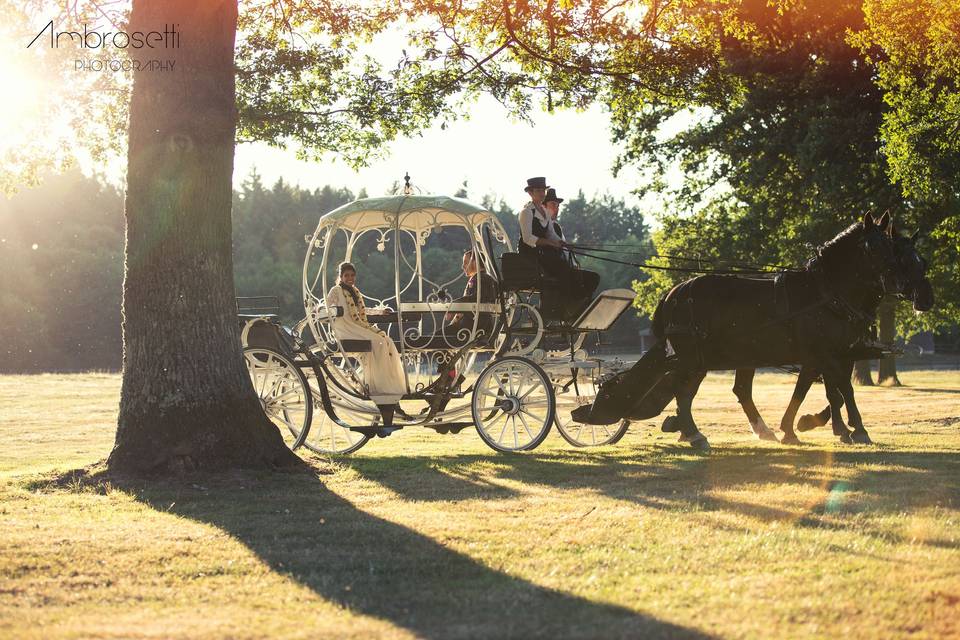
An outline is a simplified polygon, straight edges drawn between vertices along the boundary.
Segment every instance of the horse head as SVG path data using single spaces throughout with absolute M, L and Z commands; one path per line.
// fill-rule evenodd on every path
M 934 301 L 932 287 L 926 275 L 927 262 L 918 254 L 915 246 L 918 234 L 909 237 L 899 234 L 892 216 L 887 212 L 877 221 L 868 213 L 862 219 L 819 248 L 817 258 L 813 261 L 823 263 L 828 279 L 846 277 L 853 287 L 869 290 L 874 296 L 892 295 L 912 302 L 915 310 L 921 312 L 932 308 Z
M 930 310 L 934 304 L 934 296 L 932 286 L 927 276 L 927 262 L 917 251 L 916 242 L 919 237 L 919 230 L 911 236 L 900 235 L 897 230 L 894 222 L 891 217 L 886 230 L 893 244 L 894 252 L 894 262 L 892 266 L 892 285 L 889 292 L 901 299 L 911 300 L 915 312 L 924 312 Z

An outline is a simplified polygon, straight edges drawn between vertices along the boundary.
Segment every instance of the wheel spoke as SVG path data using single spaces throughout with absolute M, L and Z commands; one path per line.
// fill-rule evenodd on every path
M 274 372 L 273 377 L 269 391 L 265 395 L 264 397 L 273 397 L 277 391 L 279 386 L 285 381 L 285 373 L 280 373 Z
M 534 391 L 538 388 L 534 381 L 530 388 L 526 392 L 519 396 L 518 395 L 518 400 L 522 401 L 523 400 Z
M 509 420 L 509 414 L 505 413 L 503 415 L 503 426 L 500 433 L 498 440 L 497 438 L 498 443 L 502 443 L 502 440 L 506 430 Z
M 302 429 L 294 425 L 286 419 L 278 415 L 272 416 L 282 422 L 292 431 L 294 435 L 299 435 L 299 433 Z
M 528 425 L 526 420 L 523 415 L 523 413 L 519 413 L 518 415 L 531 441 L 535 438 L 534 437 Z
M 542 425 L 545 421 L 543 417 L 538 416 L 522 408 L 519 410 L 523 413 L 525 413 L 533 419 L 537 421 L 537 423 Z
M 268 360 L 264 369 L 261 386 L 259 393 L 260 398 L 264 397 L 264 392 L 267 382 L 267 376 L 269 375 L 270 367 L 270 361 L 272 360 L 272 356 L 268 356 Z
M 272 397 L 272 401 L 276 402 L 291 395 L 291 394 L 295 394 L 298 396 L 302 396 L 301 392 L 297 385 L 292 387 L 292 388 L 278 395 Z

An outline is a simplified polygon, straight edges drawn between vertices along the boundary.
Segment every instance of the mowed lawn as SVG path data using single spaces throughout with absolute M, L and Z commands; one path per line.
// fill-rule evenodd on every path
M 553 433 L 536 452 L 503 456 L 487 449 L 473 431 L 444 436 L 420 428 L 373 441 L 352 457 L 332 460 L 305 454 L 312 472 L 235 474 L 164 481 L 71 482 L 69 473 L 106 457 L 113 442 L 119 377 L 105 374 L 0 376 L 0 636 L 12 638 L 258 638 L 795 637 L 856 638 L 960 636 L 960 372 L 903 372 L 904 388 L 858 389 L 860 406 L 876 446 L 837 444 L 827 428 L 800 435 L 806 445 L 793 448 L 754 440 L 731 391 L 732 375 L 709 375 L 693 408 L 714 449 L 710 455 L 698 455 L 659 430 L 659 419 L 637 423 L 617 446 L 577 451 Z M 790 375 L 761 374 L 755 393 L 766 422 L 774 427 L 793 387 Z M 814 386 L 803 411 L 821 409 L 824 389 Z

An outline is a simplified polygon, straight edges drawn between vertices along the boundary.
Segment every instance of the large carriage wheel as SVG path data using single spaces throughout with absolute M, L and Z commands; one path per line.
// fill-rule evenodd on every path
M 309 433 L 303 444 L 309 450 L 319 454 L 338 455 L 346 455 L 357 451 L 369 441 L 370 436 L 356 432 L 342 426 L 329 417 L 324 410 L 319 412 L 319 420 L 314 422 Z M 338 418 L 348 424 L 365 425 L 370 423 L 370 419 L 359 412 L 352 411 L 340 397 L 338 392 L 329 385 L 328 390 L 332 404 Z
M 509 356 L 494 361 L 480 374 L 475 384 L 472 399 L 472 416 L 480 437 L 493 449 L 504 452 L 532 450 L 546 438 L 553 423 L 555 410 L 553 388 L 547 375 L 538 365 L 522 357 Z
M 301 446 L 309 433 L 312 417 L 312 398 L 306 378 L 301 370 L 282 354 L 269 348 L 259 347 L 247 347 L 243 353 L 251 380 L 265 414 L 280 430 L 286 444 L 293 450 Z
M 595 425 L 577 422 L 572 419 L 571 412 L 588 401 L 592 401 L 596 396 L 596 386 L 591 382 L 584 386 L 580 385 L 578 390 L 589 392 L 584 398 L 579 398 L 573 385 L 567 388 L 566 393 L 559 384 L 555 392 L 556 400 L 556 426 L 561 436 L 570 444 L 577 447 L 601 446 L 618 443 L 623 437 L 631 424 L 628 420 L 622 420 L 618 425 Z

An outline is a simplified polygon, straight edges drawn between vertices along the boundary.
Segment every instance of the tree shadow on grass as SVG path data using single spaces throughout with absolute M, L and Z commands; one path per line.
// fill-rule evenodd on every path
M 204 478 L 202 488 L 192 484 L 163 486 L 159 483 L 111 479 L 113 485 L 130 493 L 153 508 L 216 526 L 234 536 L 278 573 L 289 576 L 327 600 L 347 607 L 356 613 L 382 619 L 427 638 L 488 637 L 594 637 L 707 638 L 706 634 L 618 606 L 599 603 L 544 587 L 483 564 L 409 528 L 366 513 L 326 488 L 312 470 L 258 477 L 240 476 L 236 479 Z
M 792 522 L 801 527 L 842 530 L 854 525 L 858 533 L 879 539 L 897 540 L 895 533 L 867 528 L 862 522 L 850 523 L 847 517 L 853 511 L 886 514 L 937 504 L 948 507 L 960 506 L 960 458 L 953 452 L 892 451 L 881 448 L 860 448 L 845 451 L 792 447 L 777 448 L 732 446 L 708 456 L 693 455 L 686 449 L 670 447 L 653 449 L 646 459 L 637 459 L 634 451 L 617 449 L 503 456 L 463 455 L 440 457 L 401 456 L 402 466 L 391 463 L 396 457 L 367 460 L 356 458 L 343 463 L 364 477 L 387 487 L 404 499 L 421 500 L 424 492 L 418 481 L 427 473 L 446 478 L 430 489 L 431 500 L 461 501 L 475 498 L 494 499 L 511 497 L 510 485 L 544 485 L 557 490 L 589 489 L 610 498 L 660 510 L 726 511 L 766 522 L 779 521 Z M 791 485 L 811 487 L 821 492 L 821 498 L 811 504 L 788 508 L 716 495 L 725 491 L 764 485 Z M 956 550 L 960 544 L 931 537 L 924 544 Z M 483 466 L 483 484 L 474 483 L 475 465 Z M 858 500 L 847 500 L 844 494 L 857 491 Z

